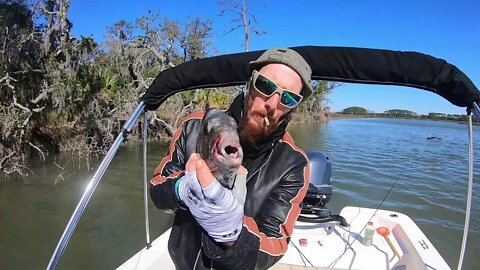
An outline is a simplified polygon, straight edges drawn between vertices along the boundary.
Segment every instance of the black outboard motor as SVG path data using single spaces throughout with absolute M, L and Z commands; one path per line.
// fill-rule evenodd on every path
M 306 207 L 326 207 L 325 205 L 330 201 L 332 194 L 332 183 L 331 179 L 332 173 L 331 163 L 328 157 L 325 153 L 316 151 L 308 152 L 307 151 L 307 155 L 310 161 L 310 184 L 306 195 L 303 202 Z
M 328 157 L 325 153 L 317 151 L 306 152 L 310 162 L 310 182 L 307 193 L 302 203 L 302 209 L 298 220 L 303 222 L 318 223 L 333 221 L 338 221 L 341 226 L 348 226 L 348 224 L 344 218 L 338 215 L 332 215 L 326 205 L 330 201 L 332 194 L 332 183 L 331 179 L 332 173 L 332 168 L 331 163 Z

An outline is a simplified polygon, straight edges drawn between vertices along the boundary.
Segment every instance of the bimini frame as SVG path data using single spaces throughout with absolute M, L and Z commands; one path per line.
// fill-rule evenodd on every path
M 406 52 L 359 48 L 308 46 L 292 48 L 302 55 L 312 68 L 312 79 L 356 83 L 406 86 L 422 89 L 438 94 L 457 106 L 466 107 L 469 117 L 469 186 L 463 242 L 457 269 L 461 269 L 467 239 L 471 205 L 471 195 L 473 179 L 473 148 L 471 120 L 471 111 L 476 119 L 480 121 L 480 92 L 466 75 L 456 67 L 441 59 L 415 52 Z M 63 253 L 95 189 L 124 139 L 128 136 L 142 112 L 156 109 L 170 96 L 179 92 L 198 88 L 243 85 L 249 77 L 247 70 L 248 63 L 258 58 L 264 51 L 251 52 L 225 55 L 195 60 L 160 72 L 145 94 L 109 150 L 87 187 L 81 199 L 71 217 L 62 235 L 48 264 L 47 269 L 56 269 Z M 144 187 L 145 205 L 148 202 L 147 194 L 146 157 L 146 136 L 144 136 Z M 148 223 L 147 206 L 145 206 L 147 247 L 151 244 L 148 230 Z M 146 115 L 144 121 L 144 132 L 146 135 Z

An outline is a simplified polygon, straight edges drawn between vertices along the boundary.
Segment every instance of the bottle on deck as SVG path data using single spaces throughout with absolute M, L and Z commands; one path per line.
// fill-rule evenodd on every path
M 363 245 L 368 246 L 372 245 L 373 241 L 373 237 L 375 230 L 374 225 L 373 227 L 373 222 L 369 221 L 367 224 L 367 225 L 364 230 L 364 232 Z

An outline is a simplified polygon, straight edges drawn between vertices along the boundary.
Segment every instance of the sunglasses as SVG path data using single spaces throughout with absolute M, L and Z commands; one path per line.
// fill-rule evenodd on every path
M 280 87 L 275 83 L 271 80 L 266 77 L 259 72 L 254 69 L 252 76 L 252 83 L 255 89 L 265 97 L 271 97 L 276 93 L 280 93 L 280 103 L 288 108 L 292 109 L 298 106 L 303 98 L 303 96 L 286 89 Z

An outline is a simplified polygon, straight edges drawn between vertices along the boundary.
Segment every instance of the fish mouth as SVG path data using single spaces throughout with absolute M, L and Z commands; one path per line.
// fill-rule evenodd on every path
M 219 135 L 215 141 L 214 148 L 214 156 L 218 158 L 221 157 L 231 160 L 239 159 L 243 158 L 243 152 L 239 144 L 233 140 L 231 140 L 223 139 L 221 135 Z

